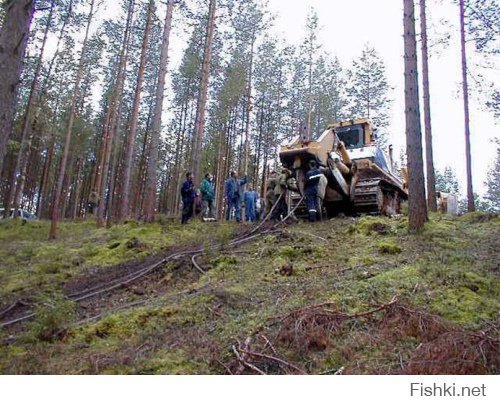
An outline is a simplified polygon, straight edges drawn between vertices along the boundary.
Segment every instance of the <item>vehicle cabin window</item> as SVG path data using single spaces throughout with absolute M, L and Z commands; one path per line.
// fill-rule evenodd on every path
M 356 126 L 341 128 L 336 129 L 336 132 L 340 140 L 345 144 L 346 148 L 353 148 L 362 147 L 364 143 L 363 140 L 363 131 L 361 126 Z

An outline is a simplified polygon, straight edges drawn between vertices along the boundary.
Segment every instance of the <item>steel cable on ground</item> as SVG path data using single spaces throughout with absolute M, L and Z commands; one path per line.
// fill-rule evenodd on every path
M 127 309 L 140 305 L 151 304 L 157 302 L 163 302 L 169 299 L 181 296 L 181 295 L 198 293 L 209 285 L 211 284 L 211 279 L 207 272 L 196 262 L 196 258 L 202 254 L 198 253 L 192 256 L 191 260 L 193 265 L 198 271 L 204 275 L 207 275 L 208 279 L 206 283 L 202 286 L 194 289 L 185 289 L 175 293 L 153 297 L 148 298 L 143 300 L 135 301 L 131 303 L 124 304 L 113 308 L 107 311 L 102 312 L 96 315 L 79 321 L 71 325 L 71 327 L 77 327 L 85 324 L 89 322 L 95 321 L 109 314 L 120 310 Z
M 143 277 L 156 269 L 172 260 L 180 258 L 188 254 L 196 253 L 202 251 L 202 249 L 193 250 L 172 254 L 149 266 L 138 271 L 128 275 L 124 278 L 120 278 L 109 283 L 103 288 L 101 285 L 97 291 L 95 287 L 90 289 L 75 293 L 68 297 L 75 302 L 79 302 L 110 291 L 129 284 L 138 279 Z M 22 316 L 6 322 L 0 323 L 0 327 L 4 327 L 8 326 L 31 319 L 36 315 L 32 312 Z
M 75 302 L 79 302 L 116 289 L 127 285 L 143 277 L 156 269 L 172 260 L 178 259 L 190 254 L 193 255 L 200 256 L 204 251 L 204 247 L 192 250 L 174 253 L 138 271 L 120 278 L 113 280 L 102 288 L 104 286 L 99 286 L 97 290 L 94 287 L 72 294 L 67 298 L 71 298 Z M 242 235 L 232 240 L 227 244 L 230 246 L 236 246 L 240 244 L 256 238 L 270 231 L 265 231 L 255 235 L 247 234 Z M 25 321 L 29 320 L 35 317 L 35 313 L 31 312 L 20 317 L 1 323 L 0 324 L 0 328 L 10 326 Z M 200 266 L 192 259 L 194 266 L 200 271 Z M 12 305 L 2 313 L 6 313 L 15 307 Z M 218 245 L 212 245 L 208 247 L 218 247 Z
M 255 228 L 250 231 L 250 234 L 252 234 L 256 232 L 270 217 L 274 211 L 278 204 L 284 196 L 285 193 L 281 193 L 279 197 L 275 203 L 271 208 L 269 212 L 266 216 Z
M 103 286 L 92 287 L 88 289 L 68 295 L 68 298 L 75 302 L 79 302 L 116 289 L 127 285 L 143 277 L 156 269 L 172 260 L 178 259 L 189 254 L 193 255 L 192 260 L 193 265 L 202 273 L 206 274 L 196 262 L 195 258 L 203 255 L 205 248 L 200 248 L 187 251 L 174 253 L 154 263 L 147 267 L 122 277 L 115 279 Z M 285 218 L 268 230 L 255 234 L 255 233 L 270 217 L 281 200 L 285 193 L 282 193 L 264 219 L 254 228 L 249 232 L 239 236 L 230 241 L 227 246 L 236 246 L 266 234 L 276 232 L 275 228 L 291 216 L 303 199 L 303 196 L 297 205 Z M 34 318 L 36 313 L 32 312 L 22 316 L 6 322 L 0 323 L 0 328 L 12 325 Z M 2 312 L 2 315 L 6 314 L 16 306 L 14 304 Z M 224 245 L 214 245 L 208 246 L 208 248 L 220 247 L 223 248 Z

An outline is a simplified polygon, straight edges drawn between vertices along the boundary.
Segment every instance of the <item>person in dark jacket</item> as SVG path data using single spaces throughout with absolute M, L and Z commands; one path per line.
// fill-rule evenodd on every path
M 193 176 L 189 171 L 186 175 L 186 181 L 184 181 L 181 187 L 181 194 L 183 206 L 181 223 L 186 224 L 193 214 L 194 204 L 196 192 L 193 181 Z
M 243 196 L 243 186 L 247 183 L 248 179 L 246 174 L 242 179 L 238 179 L 236 171 L 232 171 L 230 177 L 226 180 L 225 185 L 225 194 L 227 202 L 226 220 L 229 221 L 231 217 L 231 212 L 234 207 L 235 213 L 235 219 L 237 222 L 241 222 L 241 199 Z
M 323 175 L 316 161 L 311 160 L 309 163 L 309 169 L 306 173 L 305 178 L 305 183 L 304 192 L 306 201 L 306 205 L 308 210 L 309 216 L 309 221 L 314 223 L 317 219 L 319 214 L 318 193 L 318 188 L 321 176 Z
M 215 189 L 213 175 L 207 172 L 204 179 L 201 184 L 200 188 L 202 201 L 202 210 L 203 220 L 208 221 L 215 221 L 214 208 L 215 193 Z

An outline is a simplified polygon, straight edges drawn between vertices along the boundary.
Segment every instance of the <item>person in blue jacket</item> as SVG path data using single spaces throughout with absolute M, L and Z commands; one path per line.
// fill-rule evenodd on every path
M 320 179 L 322 173 L 318 166 L 317 162 L 312 159 L 309 163 L 309 169 L 306 173 L 305 178 L 305 183 L 304 192 L 306 201 L 306 205 L 308 210 L 309 216 L 309 221 L 314 223 L 317 219 L 319 214 L 319 206 L 317 197 L 318 193 L 318 187 Z
M 231 212 L 234 207 L 235 213 L 235 219 L 237 222 L 241 222 L 241 199 L 243 196 L 243 185 L 247 184 L 248 179 L 246 174 L 242 179 L 237 179 L 237 173 L 233 170 L 230 177 L 226 180 L 225 185 L 225 194 L 227 202 L 226 220 L 229 221 L 231 217 Z
M 245 213 L 245 217 L 246 221 L 255 222 L 257 219 L 256 207 L 258 198 L 258 193 L 251 187 L 246 191 L 245 190 L 244 195 Z
M 196 192 L 193 181 L 193 177 L 192 173 L 188 172 L 186 174 L 186 179 L 183 183 L 181 187 L 181 194 L 183 206 L 182 213 L 182 218 L 181 223 L 186 224 L 193 214 L 194 204 Z

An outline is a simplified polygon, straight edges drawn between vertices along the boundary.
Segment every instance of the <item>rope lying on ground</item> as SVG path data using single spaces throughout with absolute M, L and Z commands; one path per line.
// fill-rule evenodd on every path
M 204 254 L 204 248 L 197 249 L 171 254 L 154 263 L 131 274 L 115 279 L 104 285 L 93 287 L 69 295 L 67 296 L 75 302 L 79 302 L 114 290 L 128 285 L 141 278 L 147 275 L 156 269 L 164 265 L 170 261 L 179 259 L 189 254 L 192 254 L 191 260 L 195 268 L 203 274 L 207 273 L 196 263 L 196 258 Z M 264 219 L 254 228 L 249 233 L 239 236 L 228 243 L 229 246 L 235 246 L 249 241 L 272 231 L 266 231 L 255 234 L 270 217 L 278 205 L 284 197 L 286 193 L 282 193 Z M 6 322 L 0 323 L 0 328 L 10 326 L 28 320 L 35 318 L 35 312 L 31 312 Z M 295 211 L 302 201 L 303 196 L 294 209 L 282 220 L 270 229 L 274 229 L 279 225 L 284 223 Z M 1 312 L 0 317 L 5 315 L 17 306 L 18 301 Z M 210 284 L 210 277 L 207 283 Z

